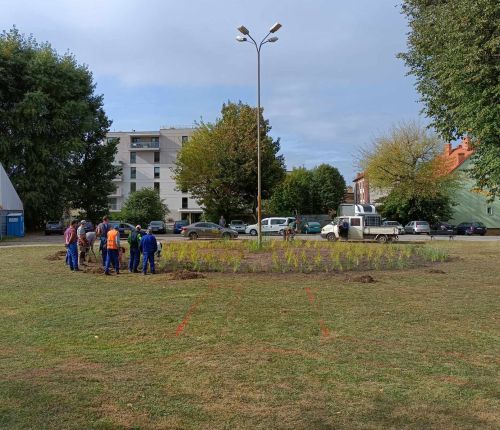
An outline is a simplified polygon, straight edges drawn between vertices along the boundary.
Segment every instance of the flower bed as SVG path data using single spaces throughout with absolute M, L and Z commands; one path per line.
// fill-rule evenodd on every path
M 160 265 L 160 270 L 173 271 L 182 269 L 203 272 L 274 272 L 278 273 L 297 272 L 307 273 L 314 272 L 333 272 L 398 269 L 420 266 L 428 262 L 439 262 L 448 260 L 448 253 L 438 248 L 426 245 L 393 244 L 385 245 L 366 243 L 336 243 L 317 241 L 296 241 L 286 242 L 274 240 L 265 241 L 261 249 L 256 246 L 257 241 L 197 241 L 169 243 L 164 245 Z

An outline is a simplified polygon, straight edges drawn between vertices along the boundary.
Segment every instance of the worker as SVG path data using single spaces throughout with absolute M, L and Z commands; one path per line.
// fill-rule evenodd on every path
M 73 220 L 70 224 L 66 230 L 64 234 L 65 244 L 67 251 L 66 256 L 66 260 L 69 265 L 71 271 L 79 271 L 78 262 L 78 254 L 77 243 L 78 241 L 76 228 L 77 224 L 77 220 Z
M 110 264 L 113 266 L 117 275 L 119 274 L 119 260 L 120 238 L 120 234 L 117 226 L 116 225 L 108 232 L 107 237 L 106 245 L 107 251 L 107 255 L 105 267 L 105 275 L 109 275 Z
M 102 262 L 104 268 L 107 260 L 107 248 L 106 243 L 107 239 L 107 235 L 110 230 L 111 225 L 109 223 L 109 219 L 107 215 L 102 218 L 102 223 L 99 224 L 96 230 L 97 235 L 100 237 L 100 241 L 99 250 L 102 256 Z
M 156 237 L 148 229 L 145 234 L 141 239 L 139 247 L 140 251 L 143 255 L 143 264 L 142 271 L 143 275 L 147 275 L 148 262 L 149 262 L 151 274 L 155 274 L 155 270 L 154 257 L 158 249 Z
M 89 246 L 87 241 L 86 232 L 85 228 L 86 222 L 85 220 L 81 220 L 79 226 L 77 230 L 78 246 L 79 264 L 80 266 L 85 265 L 85 261 Z
M 129 272 L 134 273 L 138 273 L 138 269 L 140 258 L 140 251 L 139 247 L 141 239 L 141 226 L 137 225 L 135 229 L 129 234 L 128 241 L 130 250 L 129 265 Z

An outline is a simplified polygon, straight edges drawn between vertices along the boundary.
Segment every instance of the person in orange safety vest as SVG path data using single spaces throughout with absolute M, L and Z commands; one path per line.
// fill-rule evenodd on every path
M 119 274 L 119 260 L 120 238 L 120 234 L 117 226 L 115 226 L 107 233 L 107 245 L 106 243 L 107 251 L 107 256 L 105 268 L 105 275 L 109 275 L 110 264 L 113 266 L 117 275 Z

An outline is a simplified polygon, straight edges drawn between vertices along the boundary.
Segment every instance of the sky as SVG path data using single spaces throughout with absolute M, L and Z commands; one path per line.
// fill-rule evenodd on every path
M 328 163 L 338 168 L 349 184 L 355 176 L 359 149 L 370 145 L 374 138 L 387 132 L 394 124 L 409 120 L 426 121 L 419 117 L 420 108 L 413 80 L 396 54 L 405 50 L 408 29 L 397 0 L 140 0 L 31 0 L 0 0 L 0 30 L 9 30 L 14 24 L 22 33 L 31 34 L 39 41 L 48 41 L 59 53 L 70 52 L 93 72 L 97 92 L 104 95 L 105 110 L 113 122 L 111 131 L 157 130 L 161 127 L 190 125 L 201 119 L 212 122 L 219 117 L 222 104 L 228 100 L 256 105 L 256 52 L 252 44 L 236 42 L 237 27 L 244 24 L 255 38 L 263 38 L 277 20 L 283 27 L 275 34 L 280 40 L 263 47 L 261 55 L 261 104 L 272 128 L 271 135 L 281 139 L 281 150 L 288 169 L 301 166 L 309 168 L 322 163 Z

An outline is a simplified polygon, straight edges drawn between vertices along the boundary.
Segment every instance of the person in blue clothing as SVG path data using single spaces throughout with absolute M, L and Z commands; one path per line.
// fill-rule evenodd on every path
M 149 262 L 150 268 L 151 273 L 154 274 L 155 272 L 154 256 L 158 249 L 156 237 L 147 229 L 145 235 L 141 238 L 139 246 L 140 251 L 143 255 L 143 263 L 142 272 L 145 276 L 147 273 L 148 262 Z
M 141 231 L 141 226 L 137 225 L 135 230 L 130 233 L 128 240 L 130 250 L 129 267 L 129 272 L 134 273 L 138 273 L 138 270 L 140 258 L 140 252 L 139 247 L 141 239 L 142 232 Z
M 107 260 L 107 233 L 111 230 L 111 226 L 109 223 L 109 219 L 107 215 L 102 218 L 102 223 L 99 224 L 96 230 L 97 235 L 100 237 L 100 243 L 99 250 L 102 256 L 102 262 L 104 268 Z

